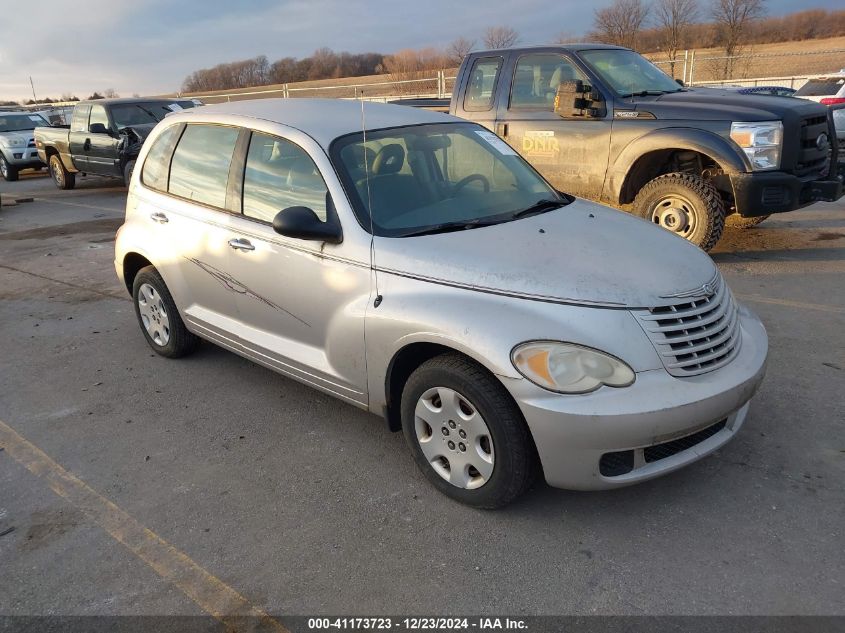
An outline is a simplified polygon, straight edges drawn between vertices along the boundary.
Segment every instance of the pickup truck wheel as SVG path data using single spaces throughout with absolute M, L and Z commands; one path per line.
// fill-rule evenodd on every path
M 725 222 L 725 212 L 721 196 L 712 183 L 696 175 L 683 173 L 671 173 L 657 177 L 646 184 L 637 195 L 634 202 L 634 210 L 640 216 L 688 240 L 706 251 L 713 248 L 723 233 Z
M 127 187 L 129 186 L 136 162 L 135 160 L 131 160 L 125 164 L 123 172 L 124 178 L 124 183 Z
M 59 155 L 54 153 L 49 160 L 49 164 L 50 172 L 55 184 L 59 189 L 66 190 L 73 189 L 75 185 L 75 174 L 69 172 L 64 166 Z
M 503 386 L 484 368 L 458 354 L 445 354 L 426 361 L 411 374 L 403 390 L 401 401 L 402 426 L 405 439 L 418 466 L 433 485 L 444 494 L 465 504 L 481 508 L 492 509 L 504 506 L 525 492 L 533 482 L 538 470 L 536 451 L 521 413 Z
M 177 307 L 166 285 L 157 270 L 151 265 L 140 270 L 134 279 L 132 296 L 136 314 L 143 333 L 148 343 L 156 353 L 169 358 L 177 358 L 191 353 L 199 346 L 200 338 L 188 331 L 181 318 Z
M 732 214 L 726 218 L 726 226 L 731 228 L 748 229 L 753 228 L 768 218 L 771 214 L 753 217 L 743 217 L 738 214 Z
M 10 182 L 18 180 L 19 171 L 17 167 L 9 164 L 4 156 L 0 152 L 0 174 L 5 180 Z

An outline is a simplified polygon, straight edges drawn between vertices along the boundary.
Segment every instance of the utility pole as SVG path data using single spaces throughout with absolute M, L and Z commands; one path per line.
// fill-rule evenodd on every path
M 37 100 L 34 88 L 34 84 L 31 76 L 29 76 L 30 81 L 32 90 L 33 97 L 33 101 L 37 103 Z

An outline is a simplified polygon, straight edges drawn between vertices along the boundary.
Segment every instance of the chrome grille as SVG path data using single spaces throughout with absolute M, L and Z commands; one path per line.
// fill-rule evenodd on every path
M 714 290 L 710 296 L 701 295 L 675 300 L 679 302 L 644 310 L 633 311 L 654 345 L 667 371 L 674 376 L 692 376 L 714 370 L 729 363 L 740 349 L 740 325 L 737 307 L 729 288 L 718 273 L 708 285 Z
M 827 115 L 806 118 L 801 122 L 800 137 L 800 149 L 798 153 L 798 159 L 795 170 L 795 175 L 802 176 L 815 172 L 820 173 L 826 173 L 831 160 L 832 148 L 830 144 L 825 149 L 819 149 L 816 143 L 818 137 L 822 134 L 827 134 L 830 143 L 835 142 L 835 133 L 831 134 Z

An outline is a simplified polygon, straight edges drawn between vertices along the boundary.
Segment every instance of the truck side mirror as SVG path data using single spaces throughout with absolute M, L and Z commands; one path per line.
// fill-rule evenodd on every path
M 675 82 L 681 87 L 685 87 L 685 84 L 683 80 L 681 79 L 677 79 L 676 77 Z
M 89 127 L 89 132 L 93 134 L 111 134 L 110 130 L 106 128 L 106 126 L 102 123 L 92 123 Z
M 560 116 L 567 118 L 599 118 L 604 116 L 604 104 L 599 91 L 584 83 L 580 80 L 560 82 L 554 101 L 554 112 Z

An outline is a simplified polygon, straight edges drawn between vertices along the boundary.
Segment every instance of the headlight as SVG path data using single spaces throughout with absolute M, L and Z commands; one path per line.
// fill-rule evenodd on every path
M 783 136 L 783 126 L 781 121 L 774 121 L 770 122 L 750 123 L 737 122 L 731 123 L 730 138 L 741 147 L 748 157 L 752 165 L 753 170 L 769 170 L 779 168 L 780 164 Z
M 12 139 L 6 137 L 0 136 L 0 144 L 1 144 L 7 147 L 21 147 L 25 146 L 25 142 L 23 140 L 15 138 L 10 138 Z
M 626 363 L 610 355 L 585 347 L 569 343 L 550 341 L 535 341 L 521 344 L 512 350 L 511 359 L 516 369 L 526 378 L 535 384 L 549 390 L 562 393 L 575 394 L 590 392 L 604 385 L 615 387 L 627 387 L 635 381 L 635 373 Z

